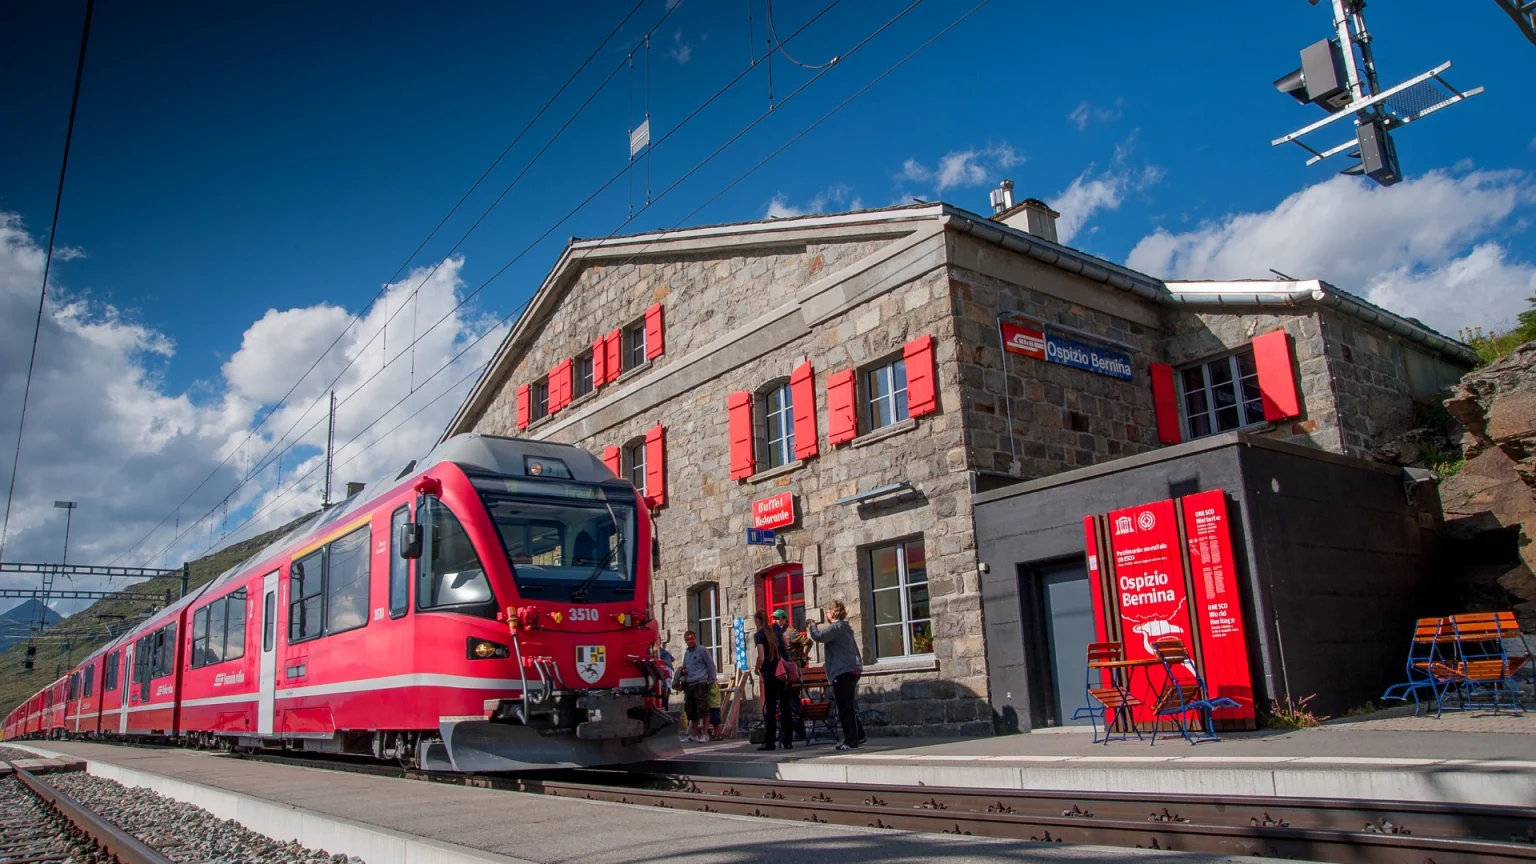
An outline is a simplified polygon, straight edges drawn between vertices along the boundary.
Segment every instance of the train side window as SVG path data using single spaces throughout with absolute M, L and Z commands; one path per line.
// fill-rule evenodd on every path
M 324 555 L 322 550 L 317 550 L 292 564 L 290 569 L 289 606 L 289 642 L 293 643 L 321 636 L 323 621 L 323 579 Z
M 496 610 L 493 594 L 482 564 L 463 526 L 454 514 L 436 498 L 427 497 L 420 509 L 425 530 L 423 555 L 418 564 L 417 607 L 421 610 L 449 608 L 486 617 L 494 617 Z
M 242 588 L 231 593 L 225 598 L 227 622 L 225 630 L 223 660 L 239 659 L 244 655 L 246 632 L 247 591 Z
M 174 670 L 174 659 L 176 643 L 176 626 L 173 622 L 155 633 L 154 660 L 152 677 L 160 677 L 171 674 Z
M 109 653 L 106 658 L 103 678 L 104 692 L 109 693 L 115 691 L 117 687 L 120 658 L 120 653 L 115 651 Z
M 189 659 L 191 668 L 198 668 L 208 663 L 208 649 L 210 604 L 196 611 L 193 617 L 193 626 L 191 655 Z
M 89 699 L 95 695 L 94 688 L 94 677 L 95 666 L 91 665 L 85 670 L 83 682 L 82 698 Z
M 371 527 L 365 526 L 329 544 L 326 571 L 325 632 L 329 635 L 365 626 L 368 622 Z
M 77 672 L 69 676 L 68 687 L 67 701 L 75 701 L 78 697 L 80 678 L 79 673 Z
M 263 652 L 271 652 L 274 647 L 275 631 L 276 591 L 266 592 L 264 607 L 263 640 Z
M 398 548 L 400 528 L 409 521 L 409 506 L 403 506 L 392 513 L 390 527 L 389 609 L 391 618 L 397 618 L 406 614 L 409 607 L 409 591 L 410 561 L 402 557 Z

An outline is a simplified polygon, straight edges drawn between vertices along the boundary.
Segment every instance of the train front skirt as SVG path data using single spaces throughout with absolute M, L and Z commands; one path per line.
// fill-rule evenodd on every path
M 618 765 L 675 757 L 682 754 L 676 723 L 669 714 L 649 709 L 646 713 L 640 734 L 623 737 L 594 737 L 605 730 L 582 729 L 552 733 L 519 724 L 481 720 L 446 720 L 440 723 L 441 742 L 427 744 L 417 760 L 422 769 L 468 773 Z

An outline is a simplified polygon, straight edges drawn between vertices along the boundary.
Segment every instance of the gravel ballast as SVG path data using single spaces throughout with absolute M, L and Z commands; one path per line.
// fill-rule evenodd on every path
M 176 862 L 206 862 L 210 864 L 365 864 L 361 858 L 327 854 L 322 850 L 309 849 L 295 842 L 280 843 L 244 828 L 233 820 L 221 820 L 197 806 L 176 801 L 145 788 L 125 786 L 114 781 L 79 772 L 49 774 L 46 781 Z
M 0 745 L 0 761 L 10 761 L 26 759 L 36 759 L 43 758 L 32 752 L 13 747 Z

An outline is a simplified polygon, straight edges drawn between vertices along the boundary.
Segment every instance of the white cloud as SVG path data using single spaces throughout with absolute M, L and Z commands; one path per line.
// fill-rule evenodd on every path
M 1080 131 L 1085 130 L 1090 123 L 1108 123 L 1118 119 L 1123 115 L 1124 98 L 1117 98 L 1111 107 L 1106 108 L 1098 107 L 1087 101 L 1081 102 L 1073 111 L 1069 113 L 1068 118 Z
M 1527 308 L 1526 299 L 1536 292 L 1536 266 L 1512 258 L 1496 235 L 1509 226 L 1516 207 L 1536 199 L 1529 177 L 1517 172 L 1474 171 L 1462 174 L 1435 171 L 1383 188 L 1361 178 L 1338 176 L 1293 193 L 1270 211 L 1232 214 L 1179 235 L 1160 229 L 1140 241 L 1129 255 L 1128 266 L 1162 277 L 1176 279 L 1272 278 L 1269 267 L 1299 278 L 1318 278 L 1450 334 L 1469 326 L 1505 325 Z
M 1117 146 L 1109 170 L 1097 173 L 1091 164 L 1070 183 L 1066 189 L 1051 198 L 1049 202 L 1061 215 L 1057 223 L 1058 240 L 1064 244 L 1070 243 L 1099 211 L 1119 209 L 1127 193 L 1142 191 L 1160 182 L 1164 172 L 1159 166 L 1148 164 L 1135 168 L 1128 166 L 1137 135 L 1133 132 L 1126 141 Z
M 681 65 L 687 64 L 691 58 L 692 50 L 692 44 L 683 42 L 683 35 L 681 30 L 674 32 L 674 45 L 669 51 L 669 56 Z
M 1024 162 L 1025 158 L 1007 143 L 984 148 L 952 151 L 941 157 L 933 169 L 914 158 L 906 159 L 896 179 L 932 185 L 936 193 L 942 195 L 947 189 L 979 186 L 989 182 L 997 171 L 1007 170 Z
M 788 218 L 810 214 L 851 211 L 862 209 L 862 201 L 847 184 L 838 183 L 818 193 L 803 206 L 792 204 L 783 193 L 776 193 L 765 208 L 765 218 Z
M 388 288 L 388 309 L 400 313 L 388 327 L 388 354 L 399 361 L 384 368 L 383 339 L 384 304 L 376 305 L 268 421 L 248 444 L 241 446 L 252 426 L 344 328 L 351 315 L 331 304 L 270 311 L 251 325 L 219 376 L 180 393 L 165 387 L 158 371 L 177 359 L 172 339 L 56 282 L 51 286 L 40 341 L 5 555 L 7 560 L 58 560 L 63 532 L 63 513 L 51 507 L 57 498 L 80 501 L 71 526 L 70 560 L 106 564 L 138 540 L 212 472 L 216 475 L 140 549 L 119 564 L 162 566 L 200 553 L 260 505 L 277 502 L 242 534 L 256 533 L 315 508 L 322 471 L 283 497 L 271 464 L 236 493 L 231 491 L 290 424 L 300 447 L 281 463 L 284 488 L 323 459 L 326 387 L 349 358 L 358 360 L 334 385 L 340 402 L 335 440 L 357 442 L 338 451 L 337 487 L 349 480 L 374 481 L 428 450 L 474 379 L 467 380 L 386 439 L 379 436 L 471 372 L 495 350 L 501 330 L 493 333 L 428 383 L 424 380 L 493 324 L 467 306 L 425 333 L 463 297 L 462 259 L 449 259 L 429 277 L 421 270 Z M 0 213 L 0 451 L 12 452 L 44 254 L 15 214 Z M 414 319 L 422 339 L 415 347 L 415 374 L 405 351 L 412 338 L 411 291 L 421 282 Z M 176 533 L 212 509 L 217 513 L 174 544 L 162 559 L 153 557 Z M 369 430 L 362 431 L 406 393 L 410 396 Z M 0 580 L 5 587 L 31 586 L 32 579 Z

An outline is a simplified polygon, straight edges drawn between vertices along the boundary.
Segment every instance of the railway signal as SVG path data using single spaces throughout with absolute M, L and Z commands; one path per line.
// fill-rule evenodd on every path
M 1371 47 L 1372 39 L 1363 16 L 1366 0 L 1331 0 L 1336 34 L 1301 50 L 1301 66 L 1274 81 L 1275 88 L 1305 104 L 1320 106 L 1328 116 L 1272 141 L 1272 147 L 1293 142 L 1309 153 L 1308 166 L 1347 151 L 1357 162 L 1340 173 L 1367 176 L 1385 187 L 1403 179 L 1392 135 L 1396 129 L 1484 91 L 1481 86 L 1463 91 L 1453 87 L 1442 75 L 1453 65 L 1447 61 L 1422 74 L 1385 89 L 1380 86 Z M 1348 117 L 1354 118 L 1355 137 L 1320 150 L 1302 139 Z

